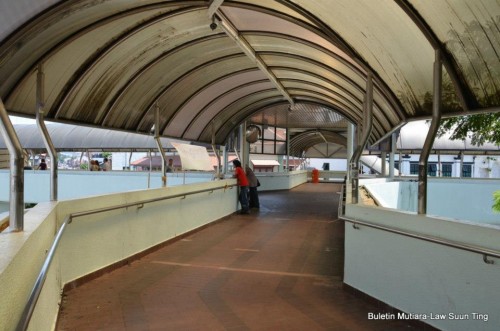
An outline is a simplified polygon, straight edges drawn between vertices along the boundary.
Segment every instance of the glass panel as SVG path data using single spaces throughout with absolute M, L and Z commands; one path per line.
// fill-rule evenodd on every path
M 459 1 L 431 1 L 414 0 L 409 1 L 431 27 L 441 42 L 445 44 L 448 50 L 453 56 L 466 80 L 482 107 L 499 105 L 500 101 L 500 62 L 499 58 L 500 50 L 500 2 L 489 0 Z
M 451 177 L 452 175 L 452 163 L 445 163 L 443 164 L 442 165 L 442 176 L 445 177 Z
M 276 128 L 276 140 L 281 141 L 286 141 L 287 135 L 287 130 L 283 128 Z
M 276 142 L 276 154 L 281 155 L 286 155 L 286 142 Z
M 264 141 L 264 148 L 263 153 L 266 154 L 274 154 L 275 152 L 275 146 L 274 141 Z
M 259 140 L 255 143 L 250 145 L 250 153 L 261 154 L 262 152 L 262 140 Z
M 436 176 L 437 170 L 437 164 L 433 163 L 429 163 L 428 166 L 428 176 Z
M 410 174 L 414 175 L 418 175 L 418 162 L 411 162 L 410 165 Z
M 472 164 L 463 164 L 462 169 L 462 177 L 472 177 Z
M 275 138 L 275 130 L 277 129 L 270 127 L 268 127 L 268 128 L 264 130 L 264 139 L 269 139 L 274 140 Z

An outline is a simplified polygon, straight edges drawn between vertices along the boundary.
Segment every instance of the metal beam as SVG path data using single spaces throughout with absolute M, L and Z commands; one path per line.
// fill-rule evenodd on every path
M 155 131 L 155 139 L 160 155 L 162 161 L 162 165 L 161 169 L 162 173 L 162 187 L 166 186 L 167 179 L 166 174 L 166 161 L 164 149 L 162 145 L 161 140 L 159 133 L 159 111 L 160 111 L 158 103 L 156 103 L 155 108 L 155 123 L 154 127 Z
M 367 143 L 371 133 L 373 125 L 373 75 L 370 73 L 368 73 L 366 83 L 366 95 L 364 105 L 364 122 L 363 131 L 355 151 L 354 152 L 350 162 L 350 166 L 352 186 L 352 203 L 357 205 L 358 201 L 359 177 L 359 161 L 366 144 Z
M 24 155 L 23 150 L 17 135 L 11 122 L 4 105 L 0 98 L 0 132 L 9 151 L 10 159 L 10 190 L 9 227 L 11 231 L 23 231 L 24 225 Z
M 284 97 L 290 104 L 291 108 L 295 104 L 293 99 L 286 90 L 285 88 L 274 74 L 269 69 L 265 63 L 246 40 L 244 37 L 242 37 L 237 29 L 227 17 L 219 10 L 216 10 L 215 16 L 222 29 L 238 46 L 247 56 L 251 61 L 255 63 L 258 68 L 262 71 L 275 87 Z
M 418 192 L 418 214 L 427 214 L 427 168 L 429 155 L 440 124 L 441 114 L 441 103 L 442 81 L 442 71 L 441 52 L 437 49 L 435 53 L 434 72 L 433 70 L 434 79 L 432 117 L 431 124 L 420 156 L 419 163 Z
M 223 4 L 224 0 L 212 0 L 212 1 L 208 9 L 208 14 L 209 18 L 212 18 L 214 14 L 218 11 L 219 7 Z
M 50 175 L 50 201 L 58 201 L 58 159 L 57 152 L 51 138 L 44 121 L 44 77 L 43 64 L 39 63 L 37 73 L 36 98 L 36 123 L 41 134 L 48 154 L 51 160 Z

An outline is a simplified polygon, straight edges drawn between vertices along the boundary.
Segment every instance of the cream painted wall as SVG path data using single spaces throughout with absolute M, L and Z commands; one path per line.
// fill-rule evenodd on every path
M 10 331 L 14 329 L 49 248 L 56 232 L 56 222 L 59 226 L 67 214 L 81 211 L 112 206 L 125 203 L 175 195 L 205 189 L 214 189 L 213 191 L 147 204 L 142 208 L 133 207 L 75 219 L 67 226 L 50 269 L 48 277 L 30 323 L 29 330 L 53 330 L 56 321 L 61 290 L 66 283 L 138 253 L 167 240 L 231 214 L 236 210 L 237 197 L 235 188 L 229 188 L 236 180 L 231 179 L 190 185 L 122 193 L 49 203 L 41 203 L 27 213 L 25 219 L 25 231 L 18 233 L 1 233 L 0 238 L 0 248 L 2 252 L 0 263 L 0 283 L 5 285 L 0 288 L 0 330 Z
M 495 264 L 485 264 L 482 255 L 391 233 L 359 225 L 359 229 L 355 229 L 347 221 L 345 229 L 345 283 L 406 313 L 426 314 L 425 322 L 442 330 L 500 330 L 500 325 L 498 280 L 500 279 L 500 259 L 490 258 Z M 478 225 L 380 208 L 348 204 L 346 208 L 346 217 L 353 219 L 466 244 L 482 247 L 500 252 L 500 227 Z M 429 314 L 445 314 L 445 320 L 432 320 Z M 489 320 L 475 319 L 473 313 L 487 314 Z M 464 316 L 469 320 L 452 319 Z

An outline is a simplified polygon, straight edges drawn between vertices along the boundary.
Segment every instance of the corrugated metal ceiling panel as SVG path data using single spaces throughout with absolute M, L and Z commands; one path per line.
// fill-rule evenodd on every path
M 45 66 L 45 111 L 48 119 L 148 133 L 154 122 L 152 107 L 158 101 L 163 134 L 210 142 L 212 122 L 217 133 L 217 143 L 222 143 L 234 126 L 269 106 L 286 107 L 285 101 L 291 95 L 296 103 L 311 103 L 341 113 L 351 121 L 362 123 L 362 102 L 365 92 L 365 74 L 373 71 L 375 78 L 375 125 L 370 141 L 379 139 L 406 120 L 431 114 L 428 100 L 432 97 L 432 72 L 435 47 L 443 52 L 445 92 L 444 114 L 480 111 L 498 111 L 500 106 L 500 31 L 499 27 L 500 3 L 488 0 L 466 1 L 318 0 L 269 1 L 265 0 L 223 1 L 217 20 L 227 17 L 236 33 L 230 39 L 219 26 L 211 30 L 207 1 L 110 0 L 106 1 L 83 0 L 79 1 L 20 0 L 18 9 L 0 10 L 0 95 L 9 112 L 35 116 L 35 67 L 43 61 Z M 262 77 L 272 83 L 273 92 L 269 91 L 269 84 L 253 85 L 261 88 L 260 92 L 234 100 L 230 106 L 221 104 L 221 109 L 208 109 L 215 100 L 220 100 L 231 87 L 220 82 L 231 77 L 242 77 L 241 90 L 233 93 L 243 95 L 246 84 L 257 80 L 239 74 L 259 67 L 263 70 Z M 319 125 L 318 121 L 333 128 L 336 124 L 318 116 L 315 124 L 305 119 L 296 125 Z

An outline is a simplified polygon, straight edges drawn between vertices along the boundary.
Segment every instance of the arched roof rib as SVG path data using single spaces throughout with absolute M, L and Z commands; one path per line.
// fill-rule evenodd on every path
M 421 2 L 423 1 L 283 0 L 225 0 L 216 13 L 231 23 L 237 34 L 259 61 L 253 60 L 220 28 L 210 30 L 209 1 L 110 0 L 102 2 L 88 1 L 19 0 L 19 7 L 10 7 L 0 15 L 9 15 L 9 20 L 0 20 L 0 95 L 9 113 L 35 117 L 36 68 L 40 62 L 44 63 L 46 119 L 148 134 L 154 123 L 154 104 L 160 107 L 160 125 L 163 136 L 211 142 L 213 131 L 217 132 L 215 142 L 221 145 L 235 126 L 270 106 L 283 104 L 290 94 L 295 104 L 315 104 L 338 112 L 356 123 L 362 123 L 366 74 L 374 74 L 374 127 L 369 142 L 377 141 L 409 120 L 430 117 L 431 110 L 427 101 L 432 99 L 432 76 L 435 48 L 442 52 L 445 70 L 444 87 L 456 90 L 445 93 L 453 100 L 443 99 L 443 117 L 460 114 L 500 110 L 500 4 L 494 0 Z M 457 99 L 463 108 L 450 107 Z M 301 112 L 313 111 L 311 107 L 299 107 Z M 271 84 L 256 82 L 267 78 Z M 235 82 L 236 77 L 243 79 L 241 83 Z M 257 70 L 269 70 L 257 75 Z

